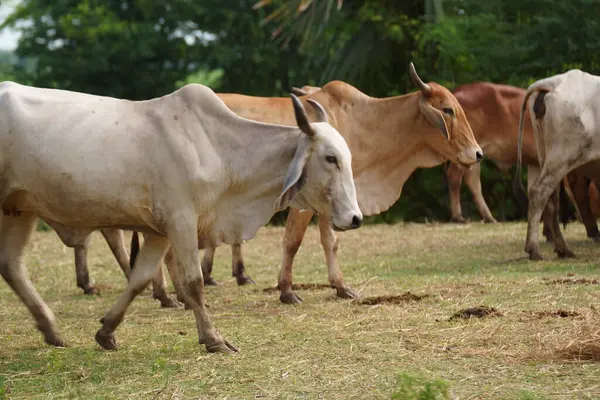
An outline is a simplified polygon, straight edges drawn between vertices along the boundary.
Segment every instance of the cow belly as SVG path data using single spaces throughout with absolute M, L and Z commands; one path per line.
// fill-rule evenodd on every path
M 143 221 L 136 214 L 135 210 L 119 205 L 123 203 L 117 199 L 112 205 L 92 200 L 86 201 L 72 201 L 67 194 L 53 195 L 48 195 L 43 198 L 21 190 L 10 194 L 2 204 L 4 214 L 18 215 L 22 212 L 33 212 L 42 218 L 57 221 L 67 226 L 80 227 L 125 226 L 143 225 Z
M 600 187 L 600 160 L 596 161 L 592 161 L 574 170 L 577 173 L 585 176 L 593 180 L 596 185 Z

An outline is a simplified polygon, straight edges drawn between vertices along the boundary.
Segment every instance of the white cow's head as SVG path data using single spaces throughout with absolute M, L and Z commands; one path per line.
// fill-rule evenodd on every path
M 305 110 L 301 102 L 295 95 L 291 94 L 298 127 L 306 134 L 300 137 L 298 146 L 293 160 L 288 169 L 282 193 L 276 203 L 276 209 L 284 209 L 290 205 L 302 209 L 308 209 L 329 218 L 334 229 L 339 230 L 355 229 L 361 226 L 363 217 L 358 205 L 351 166 L 351 153 L 345 141 L 338 131 L 327 122 L 327 114 L 321 105 L 312 99 L 307 101 L 314 107 L 318 123 L 309 123 Z

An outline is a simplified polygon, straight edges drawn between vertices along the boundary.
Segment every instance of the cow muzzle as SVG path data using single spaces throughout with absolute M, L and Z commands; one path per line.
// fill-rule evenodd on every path
M 465 168 L 469 168 L 473 166 L 473 165 L 482 161 L 484 155 L 482 149 L 478 146 L 474 146 L 464 150 L 458 154 L 457 158 L 458 160 L 458 164 Z
M 363 224 L 363 217 L 362 213 L 354 214 L 351 218 L 345 218 L 349 220 L 345 223 L 341 223 L 337 221 L 334 217 L 331 222 L 331 225 L 334 230 L 339 232 L 354 229 L 360 228 Z

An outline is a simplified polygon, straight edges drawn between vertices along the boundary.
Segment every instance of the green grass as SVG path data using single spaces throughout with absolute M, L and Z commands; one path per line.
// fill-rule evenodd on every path
M 364 297 L 410 293 L 429 295 L 419 301 L 367 306 L 336 298 L 334 290 L 324 289 L 298 291 L 305 303 L 298 306 L 280 305 L 277 293 L 266 293 L 262 290 L 275 285 L 281 257 L 282 228 L 266 228 L 244 247 L 248 272 L 258 285 L 238 288 L 231 274 L 229 247 L 223 245 L 218 251 L 213 275 L 225 285 L 206 289 L 212 320 L 224 336 L 241 350 L 237 355 L 209 354 L 198 344 L 193 316 L 190 311 L 160 309 L 147 290 L 134 301 L 117 333 L 118 352 L 100 351 L 93 338 L 100 319 L 122 290 L 126 282 L 100 234 L 94 234 L 89 259 L 91 275 L 103 293 L 99 296 L 84 297 L 76 286 L 72 250 L 64 247 L 53 232 L 36 232 L 25 257 L 34 284 L 55 313 L 63 336 L 71 347 L 59 350 L 45 345 L 28 312 L 3 281 L 0 290 L 0 397 L 31 399 L 69 398 L 212 399 L 389 399 L 394 398 L 443 399 L 447 390 L 451 398 L 520 399 L 599 398 L 600 365 L 597 360 L 575 360 L 568 351 L 575 342 L 599 331 L 600 284 L 552 284 L 555 279 L 599 279 L 596 244 L 586 239 L 582 225 L 572 223 L 566 231 L 566 239 L 579 258 L 557 261 L 549 245 L 541 245 L 547 261 L 533 263 L 522 259 L 526 224 L 512 223 L 493 225 L 474 223 L 467 225 L 435 224 L 408 224 L 368 226 L 343 235 L 338 253 L 346 281 Z M 295 283 L 326 283 L 326 270 L 316 227 L 311 226 L 296 258 Z M 497 308 L 504 316 L 469 320 L 447 321 L 459 309 L 481 305 Z M 560 309 L 577 312 L 578 316 L 564 318 L 544 315 Z

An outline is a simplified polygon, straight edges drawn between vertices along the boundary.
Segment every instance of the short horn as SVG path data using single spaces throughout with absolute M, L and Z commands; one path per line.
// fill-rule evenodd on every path
M 310 103 L 313 107 L 315 111 L 316 119 L 317 122 L 328 122 L 328 117 L 326 112 L 322 105 L 316 101 L 312 99 L 307 99 L 308 103 Z
M 432 95 L 432 90 L 431 86 L 423 82 L 419 76 L 418 75 L 416 71 L 413 63 L 411 62 L 409 66 L 409 68 L 410 74 L 414 84 L 421 90 L 424 95 L 428 97 Z

